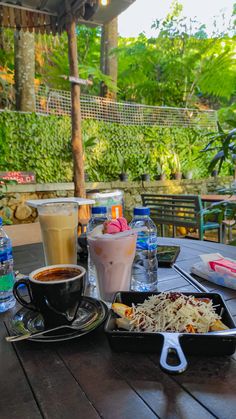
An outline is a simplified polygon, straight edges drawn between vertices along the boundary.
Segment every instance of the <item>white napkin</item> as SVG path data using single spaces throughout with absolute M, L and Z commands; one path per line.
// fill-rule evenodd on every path
M 221 286 L 229 288 L 234 289 L 236 290 L 236 278 L 229 273 L 216 272 L 211 269 L 208 264 L 209 261 L 213 261 L 225 257 L 218 253 L 213 253 L 215 254 L 210 254 L 200 255 L 200 257 L 202 261 L 193 265 L 191 269 L 191 272 L 196 275 L 202 278 Z M 232 261 L 236 263 L 236 261 L 229 258 L 224 259 Z

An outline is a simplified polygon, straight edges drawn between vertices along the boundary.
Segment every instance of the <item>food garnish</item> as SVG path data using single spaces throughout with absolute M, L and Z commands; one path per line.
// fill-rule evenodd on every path
M 205 333 L 218 330 L 224 330 L 229 328 L 221 321 L 221 316 L 216 313 L 213 301 L 209 298 L 198 298 L 191 295 L 189 296 L 179 293 L 168 292 L 170 293 L 161 293 L 158 295 L 152 295 L 141 304 L 132 304 L 132 307 L 119 303 L 112 303 L 112 310 L 121 317 L 116 319 L 116 327 L 131 331 L 146 332 L 174 332 L 197 333 Z
M 113 220 L 108 220 L 103 223 L 103 233 L 106 234 L 114 234 L 128 230 L 130 230 L 130 228 L 128 225 L 127 220 L 123 217 L 118 217 L 117 219 Z
M 116 219 L 110 220 L 106 220 L 103 224 L 96 226 L 92 231 L 87 234 L 91 238 L 113 238 L 111 239 L 120 237 L 121 233 L 123 237 L 125 233 L 126 233 L 134 234 L 134 228 L 132 231 L 128 224 L 127 220 L 123 217 L 119 217 Z M 130 234 L 125 234 L 128 235 Z

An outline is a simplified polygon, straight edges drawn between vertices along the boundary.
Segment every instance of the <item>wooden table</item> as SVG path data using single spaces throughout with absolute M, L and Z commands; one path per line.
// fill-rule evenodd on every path
M 210 203 L 224 201 L 236 201 L 236 195 L 224 195 L 214 194 L 211 194 L 207 195 L 201 195 L 201 199 L 203 203 Z
M 229 357 L 189 357 L 189 369 L 181 376 L 171 376 L 160 371 L 158 355 L 119 353 L 112 352 L 101 328 L 81 338 L 61 343 L 45 344 L 30 341 L 10 344 L 5 341 L 7 320 L 12 315 L 13 311 L 0 315 L 0 332 L 2 338 L 0 344 L 0 419 L 36 419 L 40 418 L 57 419 L 93 419 L 97 418 L 118 419 L 148 419 L 157 418 L 205 419 L 209 418 L 236 419 L 236 355 Z M 236 248 L 214 243 L 180 239 L 160 238 L 160 244 L 178 244 L 182 247 L 178 260 L 178 265 L 188 271 L 191 265 L 199 260 L 199 254 L 219 251 L 225 256 L 236 257 Z M 43 265 L 42 245 L 38 243 L 14 248 L 15 267 L 23 273 L 28 273 L 32 270 Z M 171 269 L 159 269 L 159 291 L 175 290 L 194 291 L 194 288 Z M 204 283 L 211 290 L 218 290 L 225 298 L 233 316 L 236 317 L 236 291 L 218 287 L 204 280 Z

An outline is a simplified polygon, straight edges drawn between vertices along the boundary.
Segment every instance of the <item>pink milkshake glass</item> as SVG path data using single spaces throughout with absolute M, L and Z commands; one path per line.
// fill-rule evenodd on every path
M 104 237 L 96 237 L 88 236 L 88 241 L 91 257 L 94 263 L 97 275 L 97 283 L 101 299 L 112 303 L 115 293 L 118 291 L 129 291 L 130 289 L 132 264 L 135 256 L 137 235 L 136 233 L 123 237 L 116 238 L 116 234 L 110 235 L 109 239 L 106 234 Z

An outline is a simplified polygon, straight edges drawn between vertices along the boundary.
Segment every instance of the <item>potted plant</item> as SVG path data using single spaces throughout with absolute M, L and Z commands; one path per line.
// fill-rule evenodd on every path
M 182 164 L 181 165 L 184 179 L 192 179 L 194 174 L 196 174 L 196 165 L 194 161 L 192 159 L 188 159 L 188 155 L 186 155 L 186 157 L 181 159 Z
M 192 179 L 193 177 L 193 170 L 190 170 L 186 171 L 184 176 L 186 180 L 187 179 Z
M 175 180 L 179 180 L 182 178 L 181 165 L 180 159 L 178 154 L 174 151 L 173 150 L 170 160 L 170 164 L 171 168 L 172 178 L 177 179 Z
M 211 172 L 211 176 L 215 178 L 218 176 L 218 170 L 214 170 Z
M 200 138 L 198 130 L 187 131 L 183 129 L 183 133 L 181 130 L 181 135 L 183 138 L 183 142 L 177 140 L 174 148 L 178 155 L 181 163 L 181 171 L 185 179 L 192 179 L 195 174 L 196 178 L 198 176 L 199 166 L 195 164 L 199 154 L 199 144 Z
M 120 171 L 119 178 L 121 181 L 127 181 L 128 179 L 128 174 L 127 172 L 128 168 L 128 164 L 126 160 L 119 150 L 117 154 L 118 162 L 120 167 Z
M 185 154 L 181 153 L 181 164 L 182 168 L 183 176 L 185 179 L 192 179 L 193 177 L 193 175 L 196 171 L 196 164 L 195 164 L 193 156 L 191 152 L 186 150 Z
M 171 157 L 171 153 L 165 148 L 163 148 L 163 149 L 158 157 L 156 165 L 157 175 L 157 179 L 160 180 L 165 180 L 167 176 L 171 175 L 170 174 L 170 167 L 169 162 Z
M 150 166 L 150 152 L 148 148 L 144 153 L 145 154 L 140 157 L 140 162 L 139 166 L 141 166 L 140 169 L 142 170 L 141 179 L 143 181 L 150 181 L 150 176 L 149 172 Z
M 144 181 L 150 181 L 150 175 L 147 173 L 145 173 L 141 175 L 141 180 Z
M 236 179 L 236 128 L 229 130 L 223 130 L 219 122 L 217 122 L 218 130 L 215 134 L 215 132 L 204 135 L 210 138 L 209 142 L 204 149 L 200 151 L 210 153 L 215 152 L 209 164 L 208 169 L 211 174 L 215 170 L 217 170 L 219 174 L 222 168 L 223 164 L 227 163 L 233 167 L 234 171 L 234 179 Z
M 157 163 L 157 174 L 156 179 L 159 180 L 166 180 L 166 174 L 164 166 L 162 165 L 158 162 Z

